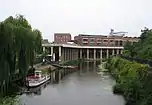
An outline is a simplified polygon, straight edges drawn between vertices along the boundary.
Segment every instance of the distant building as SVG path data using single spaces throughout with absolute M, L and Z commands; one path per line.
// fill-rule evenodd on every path
M 71 41 L 71 34 L 69 33 L 55 33 L 54 36 L 54 43 L 63 44 L 68 42 Z
M 74 37 L 75 42 L 74 40 L 74 42 L 77 44 L 85 46 L 124 46 L 127 41 L 132 42 L 130 43 L 138 42 L 139 39 L 136 37 L 127 37 L 116 35 L 89 35 L 79 34 L 79 35 Z

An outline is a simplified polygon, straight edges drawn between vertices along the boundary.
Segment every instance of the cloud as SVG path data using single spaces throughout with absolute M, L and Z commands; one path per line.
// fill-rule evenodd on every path
M 140 32 L 141 29 L 146 26 L 150 28 L 152 27 L 151 21 L 152 17 L 152 16 L 151 12 L 152 8 L 151 6 L 152 2 L 151 0 L 14 0 L 16 1 L 8 0 L 4 0 L 6 1 L 1 1 L 0 8 L 0 21 L 4 20 L 7 16 L 14 15 L 19 13 L 24 15 L 29 21 L 34 28 L 37 28 L 41 30 L 44 38 L 48 38 L 49 40 L 53 40 L 53 34 L 56 32 L 69 32 L 73 35 L 78 35 L 79 33 L 98 34 L 107 34 L 109 33 L 109 29 L 112 28 L 116 30 L 117 31 L 125 31 L 129 32 L 128 36 L 139 36 Z

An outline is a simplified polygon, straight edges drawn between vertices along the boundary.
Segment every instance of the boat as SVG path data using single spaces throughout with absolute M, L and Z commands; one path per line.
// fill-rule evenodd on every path
M 26 79 L 26 86 L 29 87 L 36 87 L 44 83 L 50 79 L 50 75 L 46 74 L 42 74 L 42 71 L 40 70 L 36 70 L 33 76 L 28 76 Z

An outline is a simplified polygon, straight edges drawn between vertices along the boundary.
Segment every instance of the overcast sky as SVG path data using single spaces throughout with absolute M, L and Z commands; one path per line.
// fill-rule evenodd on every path
M 73 37 L 74 36 L 77 35 L 81 33 L 90 34 L 108 34 L 111 28 L 115 29 L 115 31 L 127 31 L 129 36 L 139 36 L 140 32 L 140 30 L 146 27 L 152 28 L 152 0 L 0 0 L 0 21 L 4 20 L 6 18 L 11 15 L 15 16 L 15 14 L 21 14 L 25 16 L 28 20 L 32 27 L 39 29 L 42 33 L 43 34 L 43 38 L 48 38 L 51 42 L 53 39 L 53 34 L 56 32 L 62 32 L 71 33 Z

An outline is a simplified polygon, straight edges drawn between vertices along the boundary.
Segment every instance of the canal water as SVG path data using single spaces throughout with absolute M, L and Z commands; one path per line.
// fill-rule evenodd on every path
M 85 63 L 80 65 L 80 67 L 78 71 L 70 74 L 64 77 L 59 83 L 55 83 L 55 84 L 49 82 L 40 87 L 35 88 L 30 90 L 30 92 L 26 93 L 25 93 L 19 97 L 19 101 L 20 105 L 123 105 L 126 103 L 125 102 L 122 96 L 114 95 L 112 92 L 112 87 L 115 83 L 115 81 L 107 74 L 103 73 L 99 73 L 98 62 L 87 62 Z
M 112 87 L 115 83 L 115 82 L 108 74 L 104 73 L 99 73 L 99 69 L 97 65 L 100 64 L 97 62 L 87 62 L 85 63 L 80 65 L 79 71 L 78 69 L 77 72 L 72 73 L 67 75 L 61 80 L 57 83 L 53 84 L 54 83 L 49 82 L 41 86 L 36 88 L 30 89 L 30 92 L 22 94 L 22 95 L 18 97 L 20 105 L 123 105 L 126 103 L 125 102 L 122 96 L 114 95 L 112 92 Z

